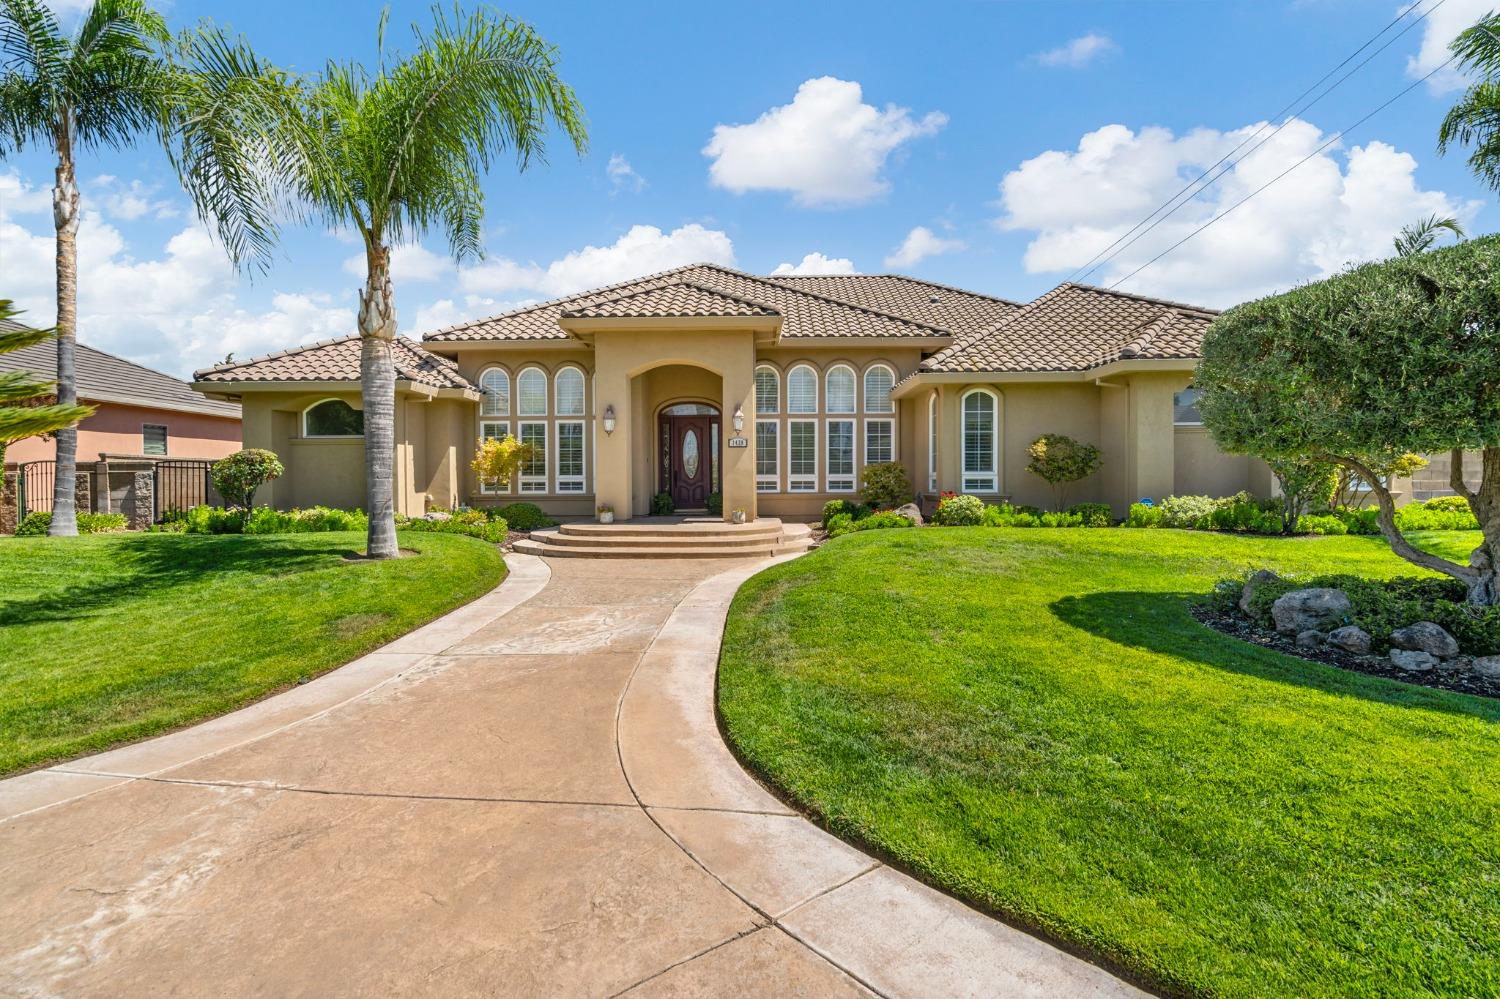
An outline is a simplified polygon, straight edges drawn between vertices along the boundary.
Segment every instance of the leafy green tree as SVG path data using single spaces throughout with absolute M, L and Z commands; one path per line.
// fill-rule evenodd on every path
M 1102 464 L 1102 456 L 1099 448 L 1060 434 L 1044 434 L 1028 447 L 1029 462 L 1026 469 L 1053 486 L 1057 511 L 1063 510 L 1067 485 L 1093 474 Z
M 299 219 L 358 234 L 364 246 L 366 273 L 358 310 L 365 437 L 369 557 L 386 558 L 398 555 L 393 508 L 395 295 L 390 270 L 391 248 L 439 230 L 456 260 L 480 255 L 484 198 L 479 179 L 498 155 L 513 154 L 521 170 L 544 156 L 550 128 L 559 126 L 579 152 L 587 146 L 583 113 L 571 89 L 558 77 L 557 52 L 527 24 L 483 10 L 471 13 L 434 7 L 432 28 L 413 27 L 416 48 L 405 57 L 386 53 L 384 15 L 378 30 L 379 61 L 373 72 L 357 64 L 328 63 L 321 72 L 303 77 L 281 73 L 246 47 L 209 31 L 187 41 L 185 62 L 214 69 L 187 78 L 198 90 L 181 95 L 184 106 L 212 108 L 212 127 L 199 130 L 192 147 L 219 150 L 209 161 L 222 171 L 235 164 L 223 198 L 208 184 L 199 185 L 199 212 L 224 220 L 232 232 L 274 238 L 277 211 L 290 200 Z
M 1435 245 L 1439 233 L 1446 231 L 1459 240 L 1465 239 L 1466 233 L 1460 222 L 1452 217 L 1440 217 L 1434 214 L 1415 223 L 1404 226 L 1394 240 L 1394 247 L 1398 255 L 1409 256 L 1427 251 Z
M 1395 553 L 1411 562 L 1464 581 L 1472 604 L 1489 607 L 1500 600 L 1500 361 L 1500 236 L 1488 236 L 1421 254 L 1362 265 L 1337 276 L 1231 309 L 1216 319 L 1204 337 L 1203 358 L 1195 382 L 1202 390 L 1202 417 L 1222 449 L 1276 458 L 1329 461 L 1362 478 L 1379 502 L 1378 526 Z M 1396 465 L 1408 453 L 1451 453 L 1451 488 L 1468 502 L 1484 535 L 1465 566 L 1420 550 L 1403 537 L 1396 522 L 1394 501 L 1379 469 Z M 1464 450 L 1481 450 L 1483 471 L 1477 490 L 1463 482 Z
M 1336 467 L 1328 461 L 1300 458 L 1270 458 L 1268 464 L 1279 483 L 1281 498 L 1281 525 L 1283 534 L 1290 535 L 1295 533 L 1298 520 L 1306 513 L 1326 508 L 1331 500 L 1337 484 Z
M 91 406 L 48 402 L 55 388 L 55 382 L 39 379 L 24 371 L 0 372 L 0 466 L 4 465 L 5 453 L 10 443 L 43 434 L 51 434 L 74 425 L 95 411 Z M 14 308 L 11 300 L 0 299 L 0 355 L 17 351 L 52 339 L 57 333 L 51 329 L 32 329 L 21 326 L 13 320 L 20 312 Z
M 1500 10 L 1489 14 L 1458 35 L 1450 46 L 1460 66 L 1478 77 L 1448 112 L 1439 128 L 1438 151 L 1445 154 L 1451 146 L 1460 145 L 1471 149 L 1468 162 L 1474 173 L 1493 189 L 1500 190 Z
M 209 472 L 214 486 L 229 506 L 246 510 L 252 508 L 255 494 L 262 485 L 284 474 L 284 466 L 275 453 L 265 449 L 243 449 L 214 463 Z

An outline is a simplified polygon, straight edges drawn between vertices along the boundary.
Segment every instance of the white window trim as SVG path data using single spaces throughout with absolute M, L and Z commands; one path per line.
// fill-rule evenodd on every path
M 932 393 L 929 397 L 928 416 L 929 425 L 928 442 L 928 492 L 936 492 L 938 487 L 938 449 L 940 436 L 938 430 L 938 398 L 936 393 Z
M 582 418 L 587 414 L 588 405 L 587 398 L 587 380 L 582 369 L 575 365 L 570 364 L 562 366 L 554 375 L 552 388 L 554 415 L 559 417 Z M 559 388 L 562 377 L 569 372 L 576 373 L 579 379 L 580 395 L 580 409 L 576 412 L 564 412 L 561 408 L 562 393 Z
M 781 426 L 779 420 L 771 420 L 757 420 L 755 434 L 756 458 L 756 492 L 780 492 L 781 448 Z M 768 475 L 759 471 L 760 443 L 759 429 L 762 425 L 772 427 L 775 443 L 776 471 Z
M 860 376 L 850 364 L 838 363 L 829 367 L 824 376 L 824 400 L 825 412 L 830 415 L 849 416 L 859 412 Z M 834 372 L 843 371 L 848 373 L 851 385 L 850 409 L 834 411 L 831 406 L 832 393 L 829 388 Z
M 819 422 L 815 419 L 798 419 L 787 421 L 787 458 L 786 462 L 787 474 L 787 492 L 817 493 L 818 489 L 818 470 L 820 466 L 819 437 Z M 813 467 L 811 473 L 793 473 L 792 468 L 793 453 L 792 448 L 792 424 L 806 424 L 812 427 L 812 445 Z M 806 483 L 806 488 L 799 488 L 799 484 Z
M 857 487 L 859 449 L 857 421 L 851 417 L 846 418 L 828 419 L 824 437 L 825 457 L 825 491 L 829 493 L 853 493 Z M 850 470 L 846 477 L 845 473 L 833 474 L 831 453 L 825 453 L 833 438 L 831 427 L 835 424 L 848 424 L 850 445 Z M 841 485 L 835 486 L 836 479 Z
M 755 391 L 757 415 L 775 415 L 780 413 L 782 393 L 781 374 L 773 365 L 763 363 L 756 365 L 753 372 L 752 387 Z M 766 409 L 761 408 L 758 387 L 754 380 L 763 370 L 771 373 L 776 383 L 776 393 L 775 405 Z
M 888 393 L 894 389 L 896 378 L 896 372 L 892 366 L 883 362 L 876 362 L 871 364 L 866 368 L 861 377 L 861 388 L 863 392 L 863 411 L 868 414 L 873 414 L 883 416 L 893 415 L 896 410 L 895 400 L 891 399 Z M 886 394 L 888 409 L 871 409 L 868 381 L 870 374 L 877 370 L 884 370 L 890 376 L 891 388 Z
M 519 474 L 519 492 L 523 494 L 545 494 L 548 490 L 548 477 L 550 470 L 549 449 L 552 445 L 548 422 L 544 420 L 517 421 L 517 440 L 525 442 L 525 429 L 530 426 L 540 426 L 543 431 L 543 445 L 541 450 L 543 469 L 540 475 L 532 474 L 528 475 L 523 468 Z
M 558 494 L 578 495 L 586 493 L 587 454 L 585 421 L 581 419 L 557 420 L 553 427 L 551 445 L 553 449 L 554 492 Z M 579 475 L 561 475 L 561 450 L 562 430 L 563 426 L 577 426 L 579 430 L 579 440 L 581 451 L 580 459 L 582 470 Z M 577 488 L 563 488 L 567 486 Z
M 899 456 L 895 422 L 894 417 L 887 416 L 883 417 L 872 417 L 864 419 L 864 437 L 863 462 L 865 465 L 899 461 Z M 870 455 L 870 425 L 883 424 L 890 428 L 890 457 L 879 459 L 873 459 Z
M 999 397 L 989 390 L 976 388 L 964 392 L 959 398 L 959 410 L 960 486 L 962 492 L 999 493 L 998 472 L 1000 449 L 1000 424 Z M 992 420 L 990 468 L 986 470 L 971 470 L 967 468 L 967 451 L 966 447 L 968 415 L 966 409 L 967 400 L 974 395 L 981 395 L 990 399 Z
M 1195 386 L 1189 385 L 1179 392 L 1174 393 L 1172 403 L 1174 414 L 1173 423 L 1174 427 L 1202 427 L 1205 425 L 1201 418 L 1201 409 L 1199 419 L 1195 421 L 1181 421 L 1176 418 L 1177 400 L 1177 396 L 1183 392 L 1195 390 Z M 1201 392 L 1199 398 L 1201 401 Z M 1195 409 L 1197 405 L 1195 402 Z
M 479 422 L 479 440 L 485 440 L 484 430 L 486 425 L 494 425 L 500 428 L 499 438 L 510 435 L 510 421 L 506 419 L 483 418 Z M 482 495 L 509 494 L 512 489 L 512 484 L 509 478 L 500 483 L 494 485 L 480 481 L 479 490 Z
M 514 382 L 508 370 L 498 365 L 489 365 L 481 371 L 476 382 L 481 388 L 480 413 L 482 418 L 491 420 L 496 417 L 507 417 L 511 415 L 511 397 L 513 393 Z M 504 378 L 506 387 L 504 406 L 492 413 L 484 413 L 485 395 L 483 389 L 483 379 L 492 372 L 500 374 Z
M 816 368 L 806 363 L 800 363 L 790 368 L 785 379 L 786 393 L 786 411 L 788 415 L 803 416 L 817 416 L 821 390 L 820 379 Z M 794 411 L 791 405 L 792 401 L 791 394 L 792 375 L 798 371 L 804 369 L 811 374 L 813 389 L 812 408 L 807 411 Z
M 529 365 L 517 373 L 514 383 L 514 405 L 517 417 L 544 417 L 548 415 L 548 407 L 551 400 L 548 398 L 549 388 L 549 380 L 544 369 L 534 365 Z M 522 403 L 521 381 L 529 372 L 535 372 L 541 379 L 543 398 L 542 412 L 526 412 Z
M 362 409 L 355 407 L 347 400 L 334 397 L 329 397 L 317 401 L 304 408 L 300 415 L 299 428 L 303 439 L 316 440 L 349 440 L 364 439 L 364 434 L 341 435 L 319 434 L 309 434 L 307 427 L 307 418 L 310 411 L 328 402 L 341 402 L 362 413 Z

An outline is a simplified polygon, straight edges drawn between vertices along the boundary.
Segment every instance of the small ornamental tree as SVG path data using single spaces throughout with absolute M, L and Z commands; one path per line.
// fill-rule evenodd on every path
M 1268 462 L 1280 485 L 1282 533 L 1288 535 L 1295 533 L 1297 522 L 1303 514 L 1327 508 L 1337 484 L 1336 466 L 1327 461 L 1298 458 L 1272 458 Z
M 275 453 L 264 449 L 244 449 L 214 463 L 210 472 L 213 485 L 229 506 L 249 510 L 252 506 L 255 493 L 262 484 L 284 475 L 284 466 Z
M 1049 483 L 1054 491 L 1057 511 L 1063 509 L 1067 486 L 1095 472 L 1101 465 L 1101 452 L 1099 448 L 1060 434 L 1044 434 L 1028 447 L 1029 462 L 1026 469 Z
M 1204 420 L 1219 446 L 1228 452 L 1331 462 L 1362 478 L 1379 504 L 1378 526 L 1395 553 L 1413 563 L 1463 581 L 1471 604 L 1492 607 L 1500 598 L 1500 335 L 1500 236 L 1489 236 L 1422 254 L 1362 265 L 1340 275 L 1234 308 L 1217 318 L 1205 335 L 1202 361 L 1195 379 Z M 1379 470 L 1396 465 L 1408 452 L 1451 452 L 1451 488 L 1467 501 L 1484 535 L 1465 566 L 1419 549 L 1404 538 L 1397 527 L 1393 498 Z M 1481 450 L 1483 473 L 1477 490 L 1464 484 L 1463 451 Z
M 487 438 L 479 441 L 471 466 L 481 483 L 496 486 L 507 482 L 528 462 L 534 457 L 535 449 L 532 445 L 520 443 L 514 436 L 507 435 L 502 438 Z
M 1336 486 L 1330 505 L 1335 509 L 1362 509 L 1371 494 L 1360 475 L 1347 468 L 1338 468 Z M 1395 478 L 1408 478 L 1429 465 L 1429 461 L 1424 457 L 1411 452 L 1397 457 L 1393 462 L 1386 463 L 1371 468 L 1387 482 Z

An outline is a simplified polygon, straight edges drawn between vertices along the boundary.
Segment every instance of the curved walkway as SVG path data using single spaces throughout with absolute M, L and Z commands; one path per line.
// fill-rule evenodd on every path
M 311 684 L 185 731 L 0 783 L 0 993 L 28 995 L 288 994 L 685 995 L 858 995 L 1111 996 L 1141 994 L 1100 970 L 926 888 L 829 836 L 790 811 L 738 768 L 716 731 L 713 702 L 719 640 L 732 593 L 767 563 L 557 560 L 512 555 L 510 577 L 493 593 Z

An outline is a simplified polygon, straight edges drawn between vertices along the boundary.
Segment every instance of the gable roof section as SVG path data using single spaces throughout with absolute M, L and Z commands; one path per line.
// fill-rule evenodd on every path
M 1019 303 L 901 275 L 772 275 L 768 280 L 844 302 L 885 312 L 913 321 L 944 328 L 959 336 L 979 331 L 1001 321 L 1021 307 Z
M 195 413 L 237 419 L 241 416 L 239 404 L 206 399 L 181 380 L 78 342 L 75 348 L 75 377 L 77 393 L 85 402 L 108 403 Z M 57 379 L 56 346 L 51 340 L 0 355 L 0 371 L 25 371 L 52 382 Z M 0 322 L 0 331 L 29 328 L 7 319 Z
M 740 298 L 720 293 L 690 282 L 680 281 L 644 290 L 566 308 L 560 313 L 563 318 L 648 318 L 727 317 L 766 318 L 780 315 L 775 310 Z
M 922 363 L 921 370 L 939 372 L 1078 371 L 1125 359 L 1195 359 L 1201 356 L 1202 337 L 1217 311 L 1090 286 L 1066 283 L 1047 293 L 991 327 L 962 338 Z
M 951 336 L 949 329 L 833 298 L 712 264 L 693 264 L 604 288 L 584 292 L 426 334 L 423 339 L 432 343 L 475 341 L 564 340 L 570 336 L 557 324 L 565 312 L 575 314 L 594 305 L 671 285 L 690 285 L 765 309 L 783 318 L 782 339 L 811 337 L 920 339 Z
M 218 365 L 195 373 L 196 382 L 289 382 L 360 381 L 361 338 L 356 334 L 341 338 L 319 342 L 250 359 Z M 460 374 L 454 362 L 424 350 L 420 345 L 405 337 L 397 337 L 393 344 L 396 377 L 437 388 L 478 389 Z

